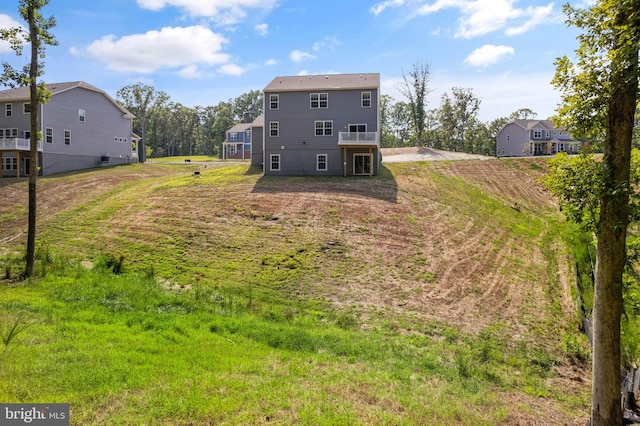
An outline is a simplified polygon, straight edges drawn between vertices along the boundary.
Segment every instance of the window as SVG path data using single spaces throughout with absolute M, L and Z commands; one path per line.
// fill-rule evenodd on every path
M 6 117 L 11 117 L 12 115 L 12 104 L 6 104 L 5 107 Z
M 8 129 L 4 129 L 4 137 L 7 138 L 11 138 L 18 137 L 18 129 L 16 128 L 9 129 L 8 127 Z
M 536 139 L 541 139 L 542 137 L 542 131 L 540 130 L 534 130 L 533 133 L 533 138 Z
M 328 93 L 311 93 L 310 96 L 310 107 L 313 108 L 328 108 Z
M 366 132 L 366 124 L 349 124 L 348 126 L 349 132 L 355 133 L 356 132 Z
M 114 137 L 114 142 L 118 142 L 118 137 L 116 137 L 118 136 Z
M 364 108 L 371 107 L 371 92 L 362 92 L 362 107 Z
M 273 137 L 278 137 L 279 135 L 279 122 L 270 122 L 270 136 Z
M 317 171 L 327 171 L 328 167 L 327 154 L 317 154 Z
M 232 141 L 237 141 L 238 139 L 237 133 L 233 132 L 231 133 L 229 133 L 229 140 Z
M 71 141 L 71 132 L 68 130 L 64 130 L 64 144 L 66 145 L 70 145 Z
M 550 132 L 548 129 L 546 132 L 546 137 L 547 139 L 550 138 Z
M 277 94 L 271 94 L 270 97 L 270 108 L 271 110 L 275 110 L 279 109 L 279 95 Z
M 80 122 L 85 122 L 86 120 L 86 113 L 84 109 L 79 109 L 78 112 L 78 117 Z
M 280 154 L 271 154 L 270 157 L 270 170 L 273 171 L 280 171 Z
M 332 132 L 333 122 L 331 121 L 315 121 L 315 135 L 318 136 L 332 136 Z
M 506 137 L 506 141 L 509 142 L 510 140 L 510 135 L 507 135 Z
M 53 129 L 51 128 L 46 128 L 45 131 L 45 139 L 46 143 L 53 143 Z
M 23 103 L 23 113 L 25 114 L 29 114 L 31 111 L 31 104 L 29 103 Z

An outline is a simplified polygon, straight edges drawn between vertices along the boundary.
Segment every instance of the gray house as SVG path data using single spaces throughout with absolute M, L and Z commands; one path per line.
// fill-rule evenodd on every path
M 546 155 L 552 155 L 561 152 L 566 152 L 572 154 L 578 153 L 580 148 L 581 142 L 573 139 L 568 131 L 561 127 L 555 127 L 553 123 L 549 120 L 533 120 L 517 119 L 509 122 L 498 132 L 496 139 L 496 153 L 497 157 L 520 157 Z
M 380 151 L 380 75 L 376 73 L 362 74 L 344 74 L 276 77 L 264 90 L 264 113 L 263 170 L 265 175 L 340 175 L 347 176 L 360 175 L 369 176 L 377 174 L 381 160 Z
M 252 135 L 251 128 L 251 123 L 240 123 L 235 125 L 226 132 L 226 139 L 223 143 L 223 159 L 239 159 L 243 160 L 251 158 Z
M 132 132 L 132 121 L 135 117 L 103 91 L 84 82 L 69 82 L 46 85 L 52 95 L 47 103 L 40 106 L 39 114 L 40 128 L 43 140 L 38 142 L 38 165 L 42 175 L 106 165 L 124 164 L 138 161 L 137 150 L 138 137 Z M 31 107 L 28 86 L 20 88 L 0 91 L 0 162 L 3 166 L 0 170 L 0 177 L 21 176 L 28 174 L 29 162 L 28 154 L 30 142 L 30 111 Z
M 252 143 L 251 150 L 251 166 L 261 166 L 263 163 L 263 150 L 264 128 L 264 115 L 259 115 L 251 124 Z

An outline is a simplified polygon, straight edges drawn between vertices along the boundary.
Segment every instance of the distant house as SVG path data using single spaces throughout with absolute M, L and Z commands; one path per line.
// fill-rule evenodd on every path
M 226 132 L 226 139 L 223 143 L 223 159 L 241 159 L 243 160 L 251 158 L 252 134 L 251 129 L 251 123 L 240 123 L 235 125 Z
M 263 163 L 263 150 L 264 128 L 264 115 L 259 115 L 251 124 L 251 133 L 252 137 L 251 148 L 251 166 L 261 166 Z
M 552 155 L 561 152 L 565 152 L 573 154 L 578 153 L 580 148 L 581 142 L 573 139 L 568 131 L 561 127 L 555 127 L 553 123 L 549 120 L 533 120 L 517 119 L 509 122 L 498 132 L 496 139 L 496 153 L 497 157 L 519 157 L 547 155 Z
M 345 176 L 360 175 L 369 176 L 377 174 L 381 160 L 380 151 L 380 75 L 376 73 L 362 74 L 344 74 L 276 77 L 264 89 L 263 171 L 265 175 L 341 175 Z
M 137 150 L 138 137 L 132 132 L 132 121 L 135 117 L 103 91 L 84 82 L 69 82 L 46 85 L 52 95 L 48 102 L 40 106 L 39 122 L 43 140 L 38 142 L 38 165 L 42 175 L 94 167 L 107 164 L 124 164 L 138 161 Z M 28 153 L 30 142 L 30 105 L 29 86 L 20 88 L 0 91 L 0 162 L 3 166 L 0 170 L 0 177 L 23 176 L 28 175 L 29 163 Z

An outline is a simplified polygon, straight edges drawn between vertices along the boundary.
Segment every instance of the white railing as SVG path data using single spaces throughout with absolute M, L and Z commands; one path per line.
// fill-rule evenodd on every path
M 17 150 L 26 151 L 30 150 L 30 139 L 17 138 L 0 138 L 0 149 L 5 150 Z M 38 141 L 38 145 L 37 150 L 39 151 L 43 151 L 42 141 Z
M 380 142 L 378 138 L 378 132 L 339 132 L 338 145 L 375 145 L 380 146 Z

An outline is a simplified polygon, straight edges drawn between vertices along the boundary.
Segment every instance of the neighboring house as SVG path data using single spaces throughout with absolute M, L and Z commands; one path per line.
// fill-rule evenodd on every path
M 252 134 L 251 129 L 251 123 L 238 123 L 226 132 L 226 139 L 223 143 L 223 159 L 241 159 L 243 160 L 251 158 Z
M 376 73 L 361 74 L 344 74 L 276 77 L 264 90 L 264 112 L 263 171 L 265 175 L 364 175 L 369 176 L 377 174 L 381 160 L 380 149 L 380 75 Z
M 578 153 L 580 148 L 581 142 L 573 139 L 568 131 L 561 127 L 557 128 L 550 120 L 533 120 L 518 119 L 508 122 L 498 133 L 496 139 L 496 153 L 497 157 L 514 157 L 548 155 L 552 155 L 561 152 L 565 152 L 573 154 Z
M 259 166 L 263 165 L 263 159 L 264 119 L 264 115 L 259 115 L 251 124 L 251 133 L 252 137 L 251 152 L 251 166 Z
M 52 95 L 46 104 L 40 105 L 39 116 L 40 129 L 43 140 L 38 142 L 38 166 L 42 175 L 106 165 L 124 164 L 138 161 L 137 150 L 138 137 L 132 132 L 132 121 L 134 116 L 103 91 L 84 82 L 68 82 L 46 85 Z M 0 91 L 0 162 L 3 166 L 0 170 L 0 177 L 23 176 L 28 175 L 29 163 L 28 153 L 30 142 L 30 103 L 29 86 L 20 88 Z

